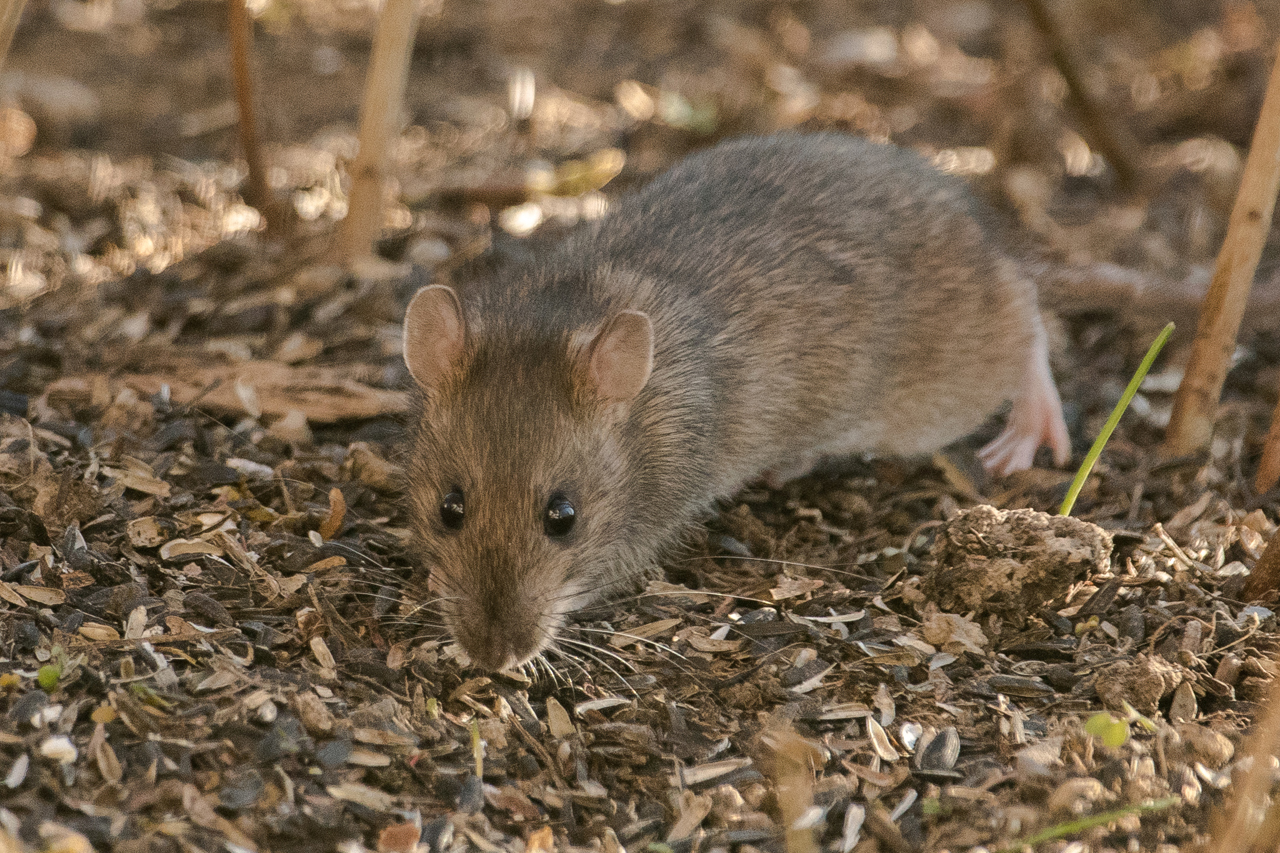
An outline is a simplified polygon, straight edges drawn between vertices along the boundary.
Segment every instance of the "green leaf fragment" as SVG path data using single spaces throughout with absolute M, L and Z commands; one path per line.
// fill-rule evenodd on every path
M 52 693 L 57 687 L 63 671 L 61 665 L 50 663 L 39 668 L 37 675 L 37 682 L 40 688 L 47 693 Z
M 1087 733 L 1101 741 L 1106 746 L 1112 748 L 1118 748 L 1126 743 L 1130 735 L 1129 720 L 1117 718 L 1106 712 L 1102 712 L 1091 716 L 1083 728 Z

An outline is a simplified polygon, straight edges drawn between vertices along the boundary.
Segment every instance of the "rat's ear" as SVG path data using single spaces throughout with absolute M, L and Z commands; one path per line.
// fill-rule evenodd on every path
M 452 288 L 440 285 L 430 285 L 420 289 L 411 300 L 406 311 L 403 333 L 403 356 L 410 373 L 423 390 L 432 391 L 438 388 L 443 378 L 455 368 L 462 354 L 465 335 L 465 325 L 458 297 Z
M 588 364 L 590 380 L 596 391 L 603 399 L 613 402 L 625 402 L 635 397 L 647 383 L 653 364 L 654 337 L 652 324 L 647 314 L 634 310 L 625 310 L 611 318 L 590 344 L 588 351 Z

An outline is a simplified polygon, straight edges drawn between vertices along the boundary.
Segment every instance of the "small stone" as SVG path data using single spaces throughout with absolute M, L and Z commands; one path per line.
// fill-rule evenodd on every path
M 268 427 L 267 435 L 287 444 L 306 447 L 314 444 L 314 438 L 308 424 L 306 416 L 302 411 L 294 409 Z
M 0 154 L 12 158 L 20 157 L 28 153 L 34 143 L 37 132 L 36 123 L 28 114 L 14 107 L 0 108 Z
M 1243 664 L 1242 660 L 1235 653 L 1227 653 L 1222 658 L 1215 672 L 1215 678 L 1228 686 L 1234 686 L 1239 680 Z
M 290 282 L 300 298 L 307 299 L 328 295 L 338 290 L 348 278 L 348 272 L 339 265 L 330 264 L 308 267 L 298 271 L 293 277 Z
M 42 756 L 52 759 L 63 765 L 70 764 L 75 761 L 78 755 L 78 751 L 70 738 L 64 735 L 56 735 L 45 740 L 40 746 L 39 750 Z
M 1109 795 L 1104 785 L 1097 779 L 1090 777 L 1080 777 L 1066 780 L 1055 789 L 1048 798 L 1047 805 L 1050 811 L 1059 814 L 1081 815 L 1091 810 L 1094 805 L 1107 799 Z
M 451 257 L 452 252 L 448 244 L 443 240 L 437 237 L 422 237 L 411 242 L 405 252 L 405 258 L 413 265 L 430 269 L 440 265 Z
M 295 364 L 309 360 L 320 354 L 324 348 L 324 342 L 302 332 L 294 332 L 283 341 L 276 350 L 275 359 L 286 364 Z
M 101 98 L 90 88 L 77 80 L 62 75 L 19 71 L 6 71 L 0 83 L 0 90 L 7 102 L 17 101 L 25 112 L 33 119 L 41 134 L 54 140 L 67 140 L 77 131 L 98 123 L 102 110 Z
M 234 810 L 239 810 L 255 805 L 265 789 L 265 783 L 260 773 L 254 768 L 237 768 L 228 773 L 218 791 L 219 806 Z
M 1198 714 L 1198 702 L 1192 685 L 1188 682 L 1184 681 L 1176 688 L 1168 714 L 1169 719 L 1174 722 L 1184 721 L 1189 722 L 1194 721 Z
M 1187 747 L 1200 762 L 1213 769 L 1221 769 L 1234 757 L 1234 746 L 1230 740 L 1220 733 L 1201 725 L 1187 722 L 1175 725 L 1175 729 Z
M 1020 774 L 1024 776 L 1048 776 L 1051 772 L 1051 768 L 1061 763 L 1061 755 L 1063 744 L 1063 737 L 1052 737 L 1043 739 L 1024 748 L 1016 754 L 1016 765 Z
M 335 717 L 318 697 L 310 691 L 300 691 L 295 698 L 295 706 L 300 720 L 308 732 L 314 736 L 321 737 L 326 736 L 332 733 L 336 724 Z

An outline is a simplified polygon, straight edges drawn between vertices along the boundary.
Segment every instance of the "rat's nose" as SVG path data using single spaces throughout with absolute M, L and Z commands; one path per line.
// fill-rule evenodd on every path
M 513 668 L 525 662 L 536 654 L 539 649 L 539 632 L 531 626 L 514 621 L 480 617 L 467 619 L 463 618 L 456 627 L 455 634 L 458 641 L 476 666 L 489 671 L 498 671 Z

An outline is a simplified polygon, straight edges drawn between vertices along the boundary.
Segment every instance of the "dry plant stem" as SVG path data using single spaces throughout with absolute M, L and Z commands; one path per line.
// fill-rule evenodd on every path
M 785 834 L 786 853 L 816 853 L 819 849 L 812 829 L 796 826 L 813 804 L 813 770 L 805 759 L 808 750 L 802 738 L 789 729 L 780 729 L 773 733 L 775 753 L 775 778 L 776 794 Z
M 4 66 L 16 30 L 27 0 L 0 0 L 0 67 Z
M 1273 414 L 1272 419 L 1255 479 L 1255 489 L 1260 493 L 1267 492 L 1280 481 L 1280 400 Z
M 233 77 L 239 114 L 238 126 L 241 145 L 248 167 L 248 183 L 244 194 L 246 202 L 259 211 L 267 221 L 269 227 L 275 225 L 265 173 L 262 155 L 257 133 L 253 83 L 250 57 L 252 50 L 252 24 L 247 11 L 245 0 L 228 0 L 229 36 Z
M 1272 536 L 1260 557 L 1255 564 L 1241 591 L 1241 599 L 1245 601 L 1259 601 L 1269 598 L 1280 589 L 1280 531 Z
M 1219 253 L 1211 286 L 1203 304 L 1195 338 L 1183 381 L 1178 389 L 1164 445 L 1164 453 L 1175 456 L 1197 452 L 1207 447 L 1211 438 L 1217 405 L 1250 291 L 1258 260 L 1269 232 L 1280 179 L 1280 62 L 1273 69 L 1223 246 Z
M 1272 686 L 1266 707 L 1258 720 L 1248 744 L 1248 755 L 1252 757 L 1252 766 L 1246 776 L 1235 785 L 1235 795 L 1222 820 L 1215 829 L 1213 841 L 1206 849 L 1219 853 L 1248 853 L 1251 849 L 1275 850 L 1276 839 L 1260 837 L 1260 829 L 1269 822 L 1268 811 L 1274 812 L 1280 805 L 1270 798 L 1272 783 L 1272 759 L 1280 750 L 1280 680 L 1275 680 Z
M 352 166 L 348 212 L 340 230 L 336 251 L 338 260 L 343 261 L 370 255 L 383 220 L 384 185 L 391 138 L 398 128 L 419 12 L 419 0 L 387 0 L 382 12 L 374 42 L 361 110 L 358 153 Z
M 1099 149 L 1111 164 L 1124 189 L 1131 192 L 1137 189 L 1139 173 L 1131 153 L 1138 147 L 1131 134 L 1111 118 L 1119 113 L 1115 110 L 1105 110 L 1085 84 L 1078 70 L 1082 63 L 1050 12 L 1042 0 L 1023 0 L 1033 22 L 1048 46 L 1055 65 L 1064 78 L 1090 141 Z

